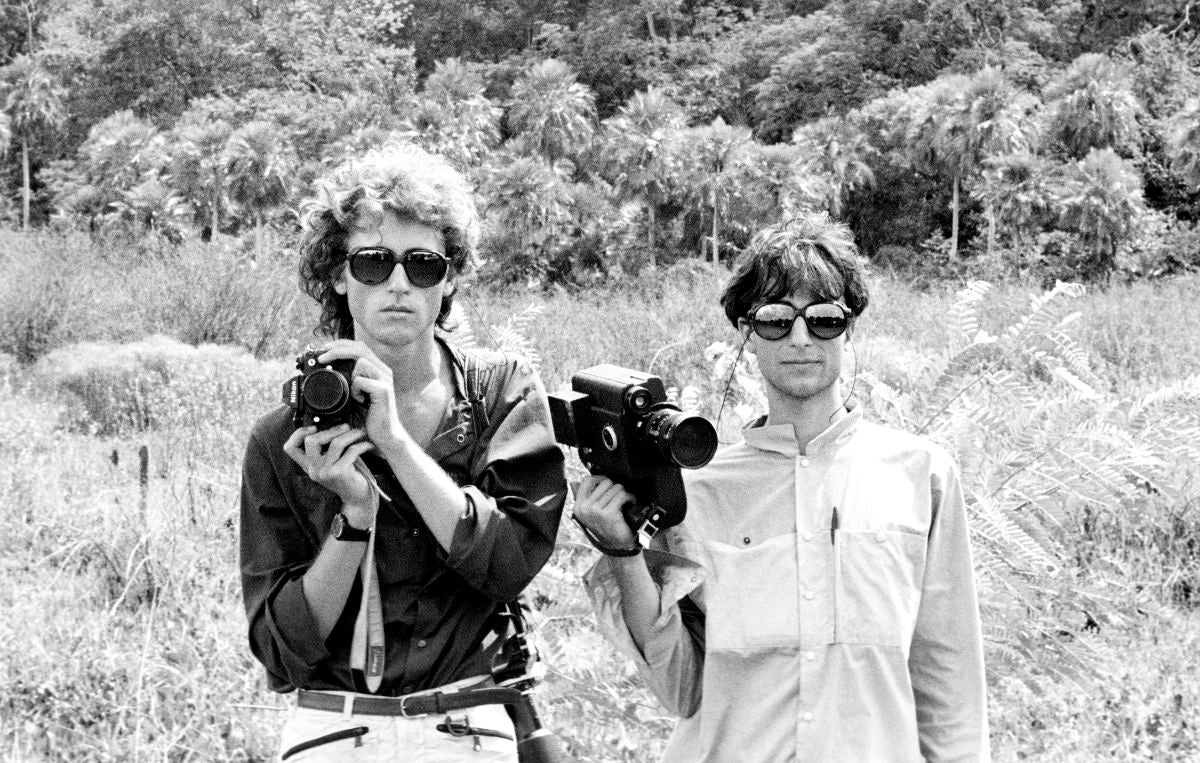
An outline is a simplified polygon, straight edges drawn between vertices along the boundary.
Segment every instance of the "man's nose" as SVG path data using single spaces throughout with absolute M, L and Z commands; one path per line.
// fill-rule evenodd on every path
M 802 317 L 797 316 L 788 337 L 788 341 L 797 346 L 806 346 L 813 343 L 813 338 L 809 331 L 806 323 Z
M 387 281 L 387 291 L 394 292 L 405 293 L 411 290 L 412 285 L 409 280 L 402 264 L 396 263 L 390 276 Z

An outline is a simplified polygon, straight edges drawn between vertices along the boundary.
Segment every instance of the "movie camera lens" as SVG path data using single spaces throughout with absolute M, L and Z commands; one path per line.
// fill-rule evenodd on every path
M 715 429 L 709 420 L 697 415 L 684 413 L 672 407 L 665 407 L 650 413 L 647 417 L 645 430 L 647 439 L 655 445 L 663 456 L 678 467 L 692 469 L 703 467 L 711 460 L 717 450 L 718 440 Z

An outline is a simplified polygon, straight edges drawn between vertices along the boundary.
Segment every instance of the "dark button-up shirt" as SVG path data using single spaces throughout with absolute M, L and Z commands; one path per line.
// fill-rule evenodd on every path
M 435 687 L 466 677 L 487 674 L 501 639 L 495 637 L 497 610 L 520 593 L 544 565 L 552 552 L 566 493 L 562 450 L 555 443 L 544 387 L 528 364 L 512 354 L 462 350 L 447 345 L 455 371 L 455 395 L 427 452 L 462 488 L 469 499 L 455 531 L 449 553 L 443 551 L 393 474 L 380 475 L 380 487 L 393 501 L 381 501 L 376 524 L 376 556 L 385 625 L 386 663 L 379 694 L 394 695 Z M 294 429 L 289 408 L 282 406 L 260 419 L 252 430 L 244 461 L 241 494 L 240 568 L 251 650 L 266 669 L 270 689 L 284 693 L 297 688 L 365 691 L 360 674 L 348 667 L 353 630 L 361 596 L 361 581 L 356 579 L 341 617 L 327 639 L 321 640 L 302 588 L 302 578 L 318 553 L 341 504 L 338 496 L 310 480 L 281 448 Z M 465 352 L 475 353 L 489 373 L 486 417 L 470 404 L 464 373 Z

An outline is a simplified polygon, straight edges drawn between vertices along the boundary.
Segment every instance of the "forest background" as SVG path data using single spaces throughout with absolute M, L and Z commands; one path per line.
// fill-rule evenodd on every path
M 796 210 L 825 211 L 849 223 L 874 274 L 874 299 L 854 343 L 855 392 L 873 417 L 941 440 L 964 464 L 987 635 L 993 740 L 998 760 L 1191 760 L 1200 754 L 1200 668 L 1196 663 L 1200 560 L 1197 276 L 1200 254 L 1200 6 L 1183 0 L 535 1 L 250 0 L 6 0 L 0 3 L 0 419 L 8 436 L 0 441 L 0 644 L 0 742 L 9 760 L 269 760 L 285 700 L 268 694 L 245 647 L 236 572 L 236 500 L 240 455 L 251 421 L 273 403 L 315 319 L 295 287 L 296 204 L 314 177 L 347 155 L 387 140 L 412 141 L 448 157 L 475 182 L 485 220 L 485 262 L 463 300 L 455 340 L 499 345 L 528 355 L 552 390 L 588 364 L 611 362 L 663 375 L 680 405 L 717 419 L 727 440 L 764 402 L 752 359 L 738 359 L 715 305 L 728 265 L 757 229 Z M 654 760 L 672 723 L 593 629 L 577 580 L 596 554 L 566 522 L 557 553 L 533 589 L 549 676 L 539 695 L 545 717 L 580 761 Z

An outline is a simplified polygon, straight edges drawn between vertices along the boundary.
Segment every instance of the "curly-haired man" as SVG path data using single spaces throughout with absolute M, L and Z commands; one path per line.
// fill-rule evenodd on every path
M 566 493 L 562 453 L 555 444 L 544 388 L 530 366 L 517 356 L 457 348 L 436 331 L 447 319 L 456 287 L 474 264 L 480 224 L 469 185 L 448 163 L 411 146 L 392 145 L 347 161 L 320 180 L 302 209 L 301 282 L 321 307 L 321 328 L 333 338 L 316 360 L 351 362 L 350 389 L 366 415 L 334 427 L 296 426 L 289 406 L 281 406 L 255 423 L 244 459 L 241 499 L 241 574 L 251 648 L 276 692 L 298 691 L 296 711 L 282 730 L 280 756 L 288 760 L 517 760 L 513 725 L 489 684 L 492 659 L 507 636 L 506 603 L 516 598 L 550 557 Z

